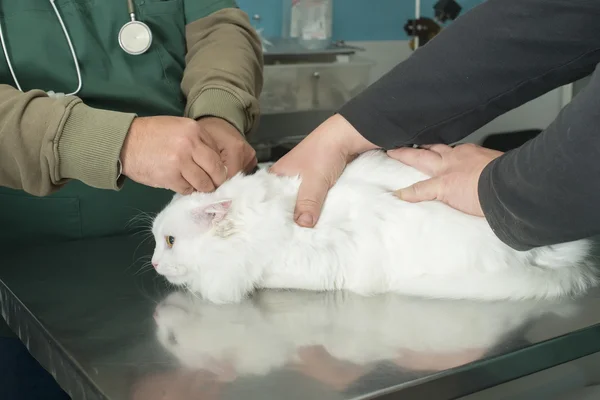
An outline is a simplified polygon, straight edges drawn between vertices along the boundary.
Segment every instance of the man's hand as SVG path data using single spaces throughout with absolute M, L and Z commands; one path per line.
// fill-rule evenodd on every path
M 227 178 L 230 178 L 241 171 L 248 173 L 252 171 L 257 164 L 256 152 L 250 145 L 239 131 L 232 125 L 226 121 L 220 118 L 210 117 L 205 117 L 198 120 L 197 123 L 203 133 L 209 136 L 215 144 L 220 154 L 221 159 L 227 168 L 228 173 Z
M 348 162 L 360 153 L 377 147 L 365 139 L 341 115 L 334 115 L 320 125 L 292 150 L 279 160 L 269 170 L 279 175 L 293 176 L 299 174 L 302 179 L 297 198 L 294 214 L 294 219 L 300 226 L 313 228 L 317 222 L 327 193 L 340 176 Z
M 163 116 L 135 118 L 131 126 L 121 151 L 122 173 L 138 183 L 154 187 L 169 189 L 182 194 L 189 194 L 195 190 L 205 192 L 212 191 L 226 180 L 227 169 L 221 160 L 218 146 L 212 138 L 194 120 L 180 117 Z
M 465 213 L 480 217 L 484 217 L 478 195 L 478 183 L 481 173 L 487 164 L 504 153 L 471 144 L 463 144 L 454 148 L 441 144 L 423 146 L 423 149 L 404 148 L 388 151 L 389 156 L 415 168 L 431 177 L 431 179 L 419 182 L 409 187 L 400 189 L 395 192 L 396 196 L 403 200 L 410 202 L 415 202 L 437 200 Z

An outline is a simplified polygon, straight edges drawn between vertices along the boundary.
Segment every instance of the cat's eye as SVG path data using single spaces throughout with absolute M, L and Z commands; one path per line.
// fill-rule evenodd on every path
M 165 240 L 168 247 L 170 248 L 174 245 L 175 239 L 173 236 L 165 236 Z

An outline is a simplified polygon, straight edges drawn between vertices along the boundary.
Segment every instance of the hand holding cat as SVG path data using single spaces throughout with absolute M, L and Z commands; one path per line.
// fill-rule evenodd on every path
M 270 171 L 279 175 L 290 176 L 300 175 L 302 179 L 294 212 L 294 219 L 300 226 L 312 228 L 317 223 L 327 193 L 337 180 L 350 160 L 362 152 L 377 148 L 359 134 L 353 126 L 341 116 L 336 114 L 325 121 L 289 152 L 271 167 Z
M 130 128 L 121 151 L 122 173 L 138 183 L 154 187 L 169 189 L 182 194 L 188 194 L 194 191 L 211 191 L 224 182 L 228 173 L 227 169 L 221 159 L 218 145 L 214 140 L 195 120 L 181 117 L 162 116 L 135 118 Z
M 409 187 L 400 189 L 395 192 L 396 196 L 405 201 L 414 202 L 437 200 L 465 213 L 482 217 L 484 216 L 478 197 L 478 183 L 481 173 L 487 164 L 504 153 L 471 144 L 465 144 L 452 147 L 442 144 L 433 144 L 418 149 L 412 148 L 401 148 L 388 151 L 389 156 L 415 168 L 428 175 L 432 178 L 419 182 Z
M 205 117 L 198 120 L 198 124 L 201 130 L 212 139 L 220 155 L 221 159 L 227 168 L 227 178 L 231 178 L 239 172 L 251 172 L 257 164 L 256 152 L 239 131 L 232 125 L 226 121 L 220 118 L 210 117 Z

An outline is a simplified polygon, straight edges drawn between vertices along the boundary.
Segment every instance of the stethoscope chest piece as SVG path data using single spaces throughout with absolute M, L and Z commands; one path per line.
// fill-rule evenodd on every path
M 150 48 L 152 41 L 152 34 L 150 28 L 145 23 L 135 20 L 133 20 L 126 23 L 119 32 L 118 38 L 120 46 L 127 54 L 136 55 L 142 54 Z

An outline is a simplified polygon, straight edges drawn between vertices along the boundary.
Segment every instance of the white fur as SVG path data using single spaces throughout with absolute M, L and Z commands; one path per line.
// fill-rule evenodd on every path
M 362 366 L 388 361 L 412 370 L 422 367 L 439 370 L 455 367 L 480 359 L 499 346 L 527 324 L 544 317 L 563 319 L 579 312 L 578 305 L 569 301 L 514 301 L 488 302 L 435 300 L 404 296 L 390 293 L 371 297 L 364 297 L 344 291 L 323 292 L 264 290 L 238 304 L 217 305 L 180 292 L 171 293 L 157 306 L 155 315 L 157 340 L 184 366 L 194 370 L 201 369 L 214 372 L 220 380 L 230 381 L 239 376 L 264 375 L 292 364 L 299 365 L 306 363 L 301 356 L 302 350 L 321 346 L 332 358 Z
M 153 258 L 158 272 L 173 284 L 182 285 L 214 303 L 238 302 L 256 288 L 282 288 L 316 290 L 345 289 L 363 295 L 391 292 L 437 298 L 459 298 L 483 300 L 549 298 L 580 294 L 596 282 L 596 276 L 588 260 L 592 243 L 587 239 L 520 252 L 512 249 L 497 238 L 485 219 L 464 214 L 440 202 L 407 203 L 396 198 L 391 192 L 429 177 L 416 170 L 390 158 L 384 152 L 372 151 L 362 155 L 350 164 L 328 194 L 318 224 L 312 229 L 299 227 L 292 218 L 300 178 L 280 177 L 261 170 L 250 176 L 236 175 L 212 193 L 197 193 L 187 196 L 176 196 L 156 218 L 152 227 L 156 242 Z M 171 249 L 167 246 L 164 237 L 170 235 L 177 239 Z

